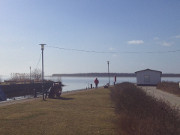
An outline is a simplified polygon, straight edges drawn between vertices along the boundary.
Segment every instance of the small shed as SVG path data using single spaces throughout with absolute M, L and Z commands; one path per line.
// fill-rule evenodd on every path
M 161 78 L 162 72 L 160 71 L 148 69 L 144 69 L 146 70 L 142 70 L 135 72 L 136 75 L 137 85 L 151 85 L 149 86 L 157 85 L 160 81 L 161 83 Z

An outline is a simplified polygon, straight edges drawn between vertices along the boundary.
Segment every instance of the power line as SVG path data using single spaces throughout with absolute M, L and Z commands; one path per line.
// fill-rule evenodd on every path
M 53 46 L 47 46 L 47 47 L 59 49 L 61 50 L 72 51 L 84 52 L 89 53 L 116 53 L 114 52 L 109 52 L 101 51 L 87 50 L 78 49 L 68 48 L 64 48 Z
M 36 65 L 36 70 L 38 68 L 41 58 L 41 53 L 38 60 L 38 61 Z
M 47 47 L 52 48 L 63 50 L 70 51 L 84 52 L 89 53 L 97 53 L 112 54 L 116 54 L 114 53 L 119 54 L 117 53 L 122 54 L 144 54 L 142 53 L 149 54 L 158 54 L 162 53 L 160 54 L 165 53 L 173 53 L 180 52 L 180 50 L 176 50 L 162 51 L 146 51 L 142 52 L 138 51 L 101 51 L 87 50 L 79 49 L 69 48 L 65 48 L 54 46 L 48 46 L 47 44 Z

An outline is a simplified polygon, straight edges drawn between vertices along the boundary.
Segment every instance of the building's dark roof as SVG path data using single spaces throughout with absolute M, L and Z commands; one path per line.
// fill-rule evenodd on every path
M 137 71 L 136 70 L 135 74 L 139 72 L 147 71 L 160 72 L 162 75 L 162 72 L 160 71 L 148 69 L 143 70 Z

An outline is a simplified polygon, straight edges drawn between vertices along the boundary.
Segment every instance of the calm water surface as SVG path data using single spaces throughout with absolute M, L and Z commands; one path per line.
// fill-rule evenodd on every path
M 63 87 L 63 91 L 69 91 L 73 90 L 82 89 L 90 88 L 91 83 L 94 88 L 95 86 L 94 81 L 95 77 L 60 77 L 62 78 L 56 77 L 45 77 L 48 79 L 52 79 L 50 80 L 56 81 L 61 80 L 62 82 L 65 86 Z M 134 77 L 117 77 L 116 79 L 116 83 L 127 82 L 136 83 L 136 78 Z M 107 84 L 109 82 L 109 78 L 107 77 L 98 77 L 99 82 L 99 86 L 103 86 Z M 163 81 L 167 81 L 180 82 L 180 77 L 162 77 L 161 80 Z M 114 78 L 112 78 L 114 77 L 110 78 L 110 83 L 111 85 L 114 84 Z
M 94 88 L 95 86 L 94 81 L 95 77 L 60 77 L 62 78 L 58 77 L 45 77 L 46 79 L 54 81 L 59 81 L 60 79 L 65 86 L 63 87 L 63 91 L 70 91 L 79 89 L 83 89 L 90 88 L 91 83 Z M 116 83 L 127 82 L 136 83 L 136 78 L 134 77 L 117 77 L 116 82 Z M 107 77 L 98 77 L 99 82 L 99 86 L 103 86 L 107 84 L 109 82 L 109 78 Z M 180 77 L 162 77 L 161 80 L 163 81 L 167 81 L 180 82 Z M 0 76 L 1 77 L 1 81 L 2 81 L 6 80 L 10 78 L 9 76 Z M 110 83 L 111 85 L 114 84 L 114 79 L 112 76 L 110 79 Z

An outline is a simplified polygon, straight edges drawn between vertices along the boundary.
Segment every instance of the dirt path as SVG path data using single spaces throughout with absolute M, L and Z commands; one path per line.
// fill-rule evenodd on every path
M 180 110 L 180 97 L 177 96 L 173 94 L 162 91 L 158 89 L 155 88 L 157 87 L 149 86 L 145 86 L 141 87 L 141 88 L 150 95 L 155 97 L 159 99 L 161 99 L 165 101 L 170 103 L 170 105 L 175 106 Z

